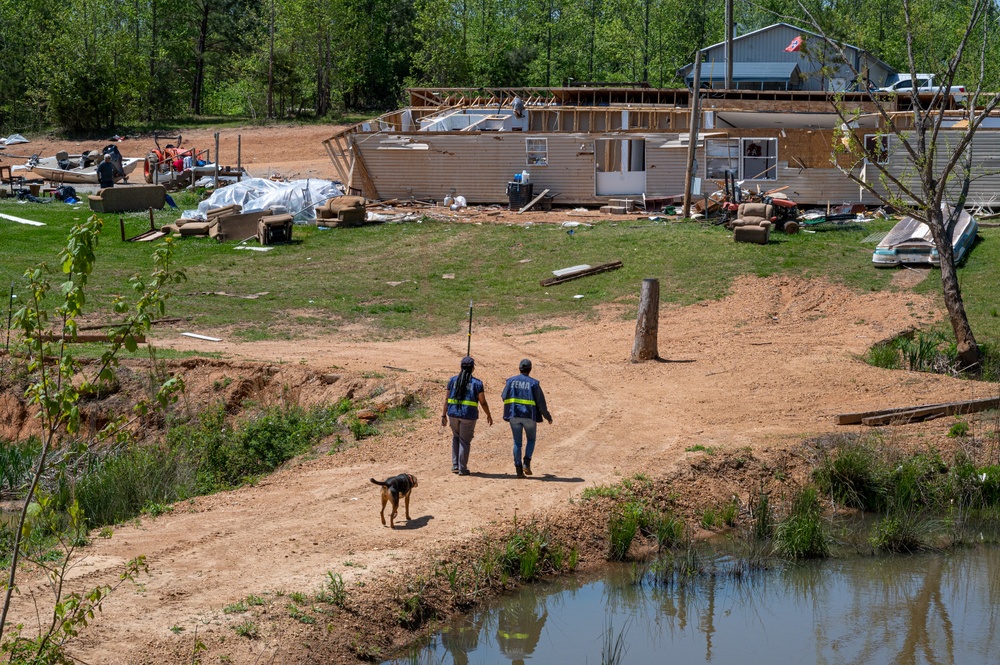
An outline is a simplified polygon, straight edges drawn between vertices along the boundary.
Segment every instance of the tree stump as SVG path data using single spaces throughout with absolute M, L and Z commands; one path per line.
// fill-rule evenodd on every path
M 657 345 L 658 325 L 659 293 L 659 279 L 648 278 L 643 280 L 640 295 L 640 300 L 634 341 L 631 356 L 631 362 L 636 363 L 659 358 Z

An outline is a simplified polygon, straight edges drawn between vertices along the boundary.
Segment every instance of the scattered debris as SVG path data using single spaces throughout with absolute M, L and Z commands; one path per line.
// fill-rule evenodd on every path
M 6 214 L 0 214 L 0 219 L 4 219 L 10 221 L 26 225 L 35 226 L 45 226 L 45 224 L 40 222 L 30 220 Z
M 217 292 L 193 292 L 186 295 L 213 295 L 231 297 L 243 299 L 255 300 L 262 296 L 268 295 L 270 292 L 262 292 L 246 295 L 233 294 L 221 291 Z
M 222 339 L 194 333 L 186 332 L 182 332 L 180 335 L 196 339 L 213 342 L 221 342 Z
M 449 274 L 444 274 L 442 275 L 442 279 L 455 279 L 455 274 L 451 273 L 447 273 Z
M 528 203 L 524 206 L 518 210 L 516 214 L 521 214 L 530 209 L 536 204 L 540 201 L 549 193 L 550 189 L 545 189 Z
M 565 221 L 560 225 L 565 228 L 586 227 L 592 227 L 592 224 L 575 221 Z
M 259 252 L 268 252 L 276 248 L 273 246 L 262 247 L 252 246 L 247 246 L 244 245 L 233 248 L 239 250 L 247 250 Z
M 578 294 L 573 296 L 574 299 L 581 299 L 585 297 L 585 296 L 581 294 Z
M 587 266 L 577 266 L 580 270 L 540 281 L 540 285 L 544 287 L 555 285 L 583 277 L 619 269 L 623 266 L 622 260 L 598 265 L 593 267 Z M 572 269 L 563 269 L 567 271 Z

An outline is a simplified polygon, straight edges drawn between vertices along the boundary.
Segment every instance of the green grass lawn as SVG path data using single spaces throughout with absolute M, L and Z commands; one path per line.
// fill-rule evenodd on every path
M 177 240 L 176 260 L 189 277 L 168 304 L 168 315 L 193 317 L 192 327 L 233 326 L 232 334 L 242 339 L 293 338 L 305 332 L 331 332 L 344 325 L 361 323 L 383 338 L 453 331 L 461 327 L 472 299 L 478 321 L 524 324 L 525 332 L 537 331 L 547 318 L 570 314 L 594 315 L 598 305 L 637 295 L 642 278 L 660 278 L 662 301 L 683 304 L 725 296 L 734 277 L 746 273 L 762 276 L 784 273 L 808 277 L 824 277 L 859 290 L 889 289 L 893 270 L 877 270 L 870 264 L 873 245 L 860 242 L 869 232 L 891 228 L 887 220 L 849 228 L 817 227 L 817 233 L 774 234 L 769 245 L 736 244 L 722 227 L 629 220 L 607 221 L 575 229 L 572 235 L 557 225 L 510 226 L 444 223 L 426 220 L 421 223 L 390 224 L 351 229 L 294 228 L 295 242 L 264 253 L 241 251 L 209 239 Z M 44 260 L 53 265 L 71 224 L 90 213 L 60 204 L 23 204 L 0 200 L 0 212 L 45 222 L 46 227 L 31 227 L 0 220 L 0 283 L 5 293 L 13 280 L 19 293 L 24 269 Z M 109 310 L 112 295 L 125 289 L 130 275 L 150 270 L 150 244 L 121 242 L 117 215 L 107 215 L 90 295 L 90 311 L 103 321 L 113 320 Z M 997 339 L 1000 329 L 995 299 L 998 229 L 986 229 L 961 272 L 965 300 L 980 340 Z M 625 268 L 547 288 L 538 285 L 552 270 L 583 263 L 595 264 L 622 259 Z M 148 228 L 148 214 L 124 215 L 127 236 Z M 241 295 L 268 293 L 252 300 L 202 294 L 221 291 Z M 936 271 L 919 289 L 928 292 L 940 291 Z M 173 220 L 177 213 L 157 212 L 157 225 Z M 185 195 L 181 208 L 195 207 L 192 195 Z

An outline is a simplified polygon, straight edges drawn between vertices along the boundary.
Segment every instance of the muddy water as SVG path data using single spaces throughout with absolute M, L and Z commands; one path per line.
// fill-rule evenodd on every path
M 680 663 L 855 664 L 1000 663 L 1000 549 L 983 547 L 929 555 L 853 559 L 803 565 L 790 565 L 740 580 L 720 575 L 666 588 L 650 581 L 637 586 L 624 568 L 594 582 L 571 582 L 531 588 L 449 626 L 413 653 L 389 663 L 482 664 L 533 663 L 603 663 L 605 635 L 624 635 L 625 650 L 622 665 Z

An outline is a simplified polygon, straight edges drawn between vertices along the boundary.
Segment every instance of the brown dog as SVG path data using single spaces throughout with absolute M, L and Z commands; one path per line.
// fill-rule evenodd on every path
M 371 478 L 371 482 L 382 487 L 381 496 L 381 510 L 380 514 L 382 525 L 386 524 L 384 510 L 388 501 L 392 502 L 392 511 L 390 515 L 390 528 L 394 528 L 394 520 L 398 511 L 398 505 L 400 497 L 404 498 L 405 517 L 407 521 L 411 520 L 409 513 L 410 494 L 413 488 L 417 486 L 417 478 L 410 474 L 400 474 L 381 482 Z

